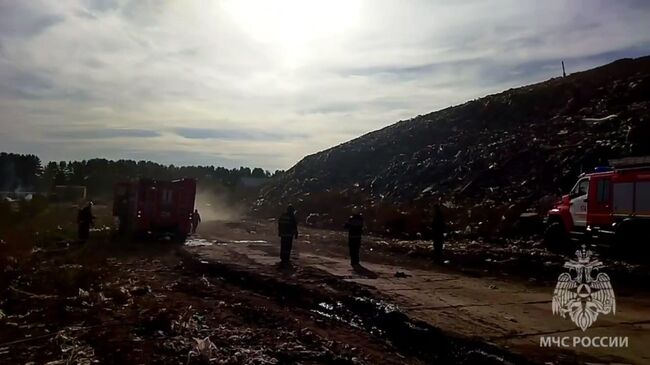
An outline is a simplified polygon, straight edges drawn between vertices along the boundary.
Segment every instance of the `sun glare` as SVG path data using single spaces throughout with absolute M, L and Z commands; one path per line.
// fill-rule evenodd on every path
M 339 37 L 351 30 L 358 20 L 360 6 L 358 1 L 350 0 L 307 1 L 299 0 L 279 0 L 275 1 L 259 0 L 229 0 L 224 3 L 224 8 L 233 21 L 241 27 L 248 35 L 261 42 L 267 43 L 281 47 L 289 53 L 300 53 L 309 43 L 333 37 Z

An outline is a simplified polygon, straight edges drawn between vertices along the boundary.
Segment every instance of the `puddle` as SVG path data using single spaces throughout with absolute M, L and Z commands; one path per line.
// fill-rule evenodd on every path
M 364 320 L 363 315 L 368 313 L 360 312 L 359 314 L 355 311 L 356 303 L 364 304 L 374 306 L 375 309 L 386 313 L 397 310 L 397 306 L 369 298 L 354 297 L 352 301 L 346 305 L 339 301 L 334 303 L 324 302 L 320 302 L 317 308 L 310 311 L 324 317 L 338 321 L 360 329 L 365 329 L 374 335 L 381 336 L 386 332 L 372 324 L 369 319 Z
M 318 303 L 318 308 L 310 311 L 321 316 L 334 320 L 345 323 L 355 328 L 364 329 L 364 324 L 361 318 L 348 311 L 341 302 L 337 302 L 333 304 L 325 302 Z
M 187 239 L 184 244 L 185 246 L 194 247 L 217 246 L 225 246 L 229 244 L 235 242 L 233 241 L 223 241 L 209 240 L 201 238 L 190 238 L 192 239 Z
M 363 297 L 354 297 L 355 301 L 363 303 L 367 303 L 371 305 L 384 312 L 384 313 L 395 312 L 399 310 L 398 306 L 394 304 L 378 300 L 373 298 Z
M 185 241 L 185 246 L 193 247 L 210 246 L 221 246 L 231 244 L 250 244 L 267 245 L 270 243 L 265 240 L 225 240 L 221 241 L 213 240 L 209 240 L 201 238 L 190 238 Z
M 365 330 L 374 335 L 387 340 L 400 349 L 416 354 L 421 358 L 434 362 L 464 364 L 505 364 L 528 363 L 520 358 L 498 348 L 481 342 L 453 337 L 432 326 L 425 322 L 413 320 L 400 311 L 396 305 L 372 298 L 366 297 L 355 297 L 343 302 L 320 302 L 311 312 L 326 318 L 345 323 L 351 326 Z
M 317 289 L 311 289 L 301 285 L 277 280 L 271 276 L 262 276 L 251 271 L 239 270 L 227 265 L 211 263 L 210 265 L 202 265 L 199 272 L 221 277 L 230 282 L 236 283 L 244 288 L 277 298 L 287 305 L 304 308 L 316 316 L 348 325 L 365 331 L 389 343 L 399 351 L 413 355 L 427 363 L 479 365 L 484 364 L 530 364 L 529 360 L 514 354 L 503 348 L 475 339 L 459 337 L 443 331 L 426 322 L 410 318 L 394 304 L 367 296 L 343 296 L 333 297 Z

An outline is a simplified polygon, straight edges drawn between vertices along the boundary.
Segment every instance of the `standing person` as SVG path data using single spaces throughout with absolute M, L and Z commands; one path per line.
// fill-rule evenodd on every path
M 130 223 L 128 217 L 129 206 L 128 202 L 128 198 L 124 197 L 124 198 L 120 199 L 118 204 L 117 211 L 117 215 L 118 233 L 121 235 L 125 235 L 128 231 L 128 227 Z
M 297 223 L 295 215 L 295 210 L 293 206 L 289 205 L 284 213 L 278 218 L 278 234 L 281 239 L 281 266 L 289 266 L 293 239 L 298 237 Z
M 446 225 L 440 204 L 435 204 L 433 208 L 432 234 L 433 241 L 434 257 L 434 261 L 438 263 L 442 262 L 443 253 L 444 235 L 446 229 Z
M 90 227 L 94 225 L 95 218 L 92 213 L 92 209 L 93 203 L 88 201 L 88 204 L 83 208 L 79 210 L 77 218 L 78 228 L 78 237 L 80 242 L 84 243 L 88 240 Z
M 198 226 L 201 221 L 201 218 L 197 208 L 196 208 L 192 214 L 192 234 L 195 234 Z
M 363 232 L 363 216 L 359 213 L 355 213 L 349 218 L 344 227 L 344 228 L 348 230 L 348 240 L 350 256 L 350 261 L 352 266 L 358 266 L 360 261 L 359 254 L 362 234 Z

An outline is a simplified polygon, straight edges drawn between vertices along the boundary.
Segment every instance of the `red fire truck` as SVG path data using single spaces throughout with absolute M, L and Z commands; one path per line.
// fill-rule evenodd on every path
M 650 156 L 646 157 L 634 157 L 608 161 L 611 167 L 599 167 L 592 173 L 581 175 L 570 193 L 562 197 L 548 213 L 545 240 L 548 245 L 557 247 L 567 242 L 570 237 L 582 237 L 592 239 L 605 239 L 604 241 L 626 246 L 633 244 L 641 244 L 644 252 L 650 248 L 650 238 L 648 224 L 650 224 Z
M 169 181 L 146 179 L 115 183 L 114 192 L 113 217 L 116 217 L 120 234 L 136 237 L 151 237 L 158 238 L 164 236 L 170 236 L 179 241 L 184 240 L 191 230 L 191 220 L 195 202 L 196 186 L 196 179 L 184 179 Z

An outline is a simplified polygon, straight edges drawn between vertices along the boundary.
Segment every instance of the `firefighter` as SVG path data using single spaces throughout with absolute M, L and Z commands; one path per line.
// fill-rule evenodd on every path
M 363 218 L 361 213 L 356 213 L 349 217 L 349 218 L 344 227 L 344 228 L 348 230 L 348 241 L 350 256 L 350 261 L 352 266 L 358 266 L 360 263 L 359 254 L 363 229 Z
M 77 218 L 78 228 L 78 237 L 80 242 L 84 243 L 88 240 L 90 227 L 94 225 L 95 216 L 93 216 L 92 211 L 93 202 L 88 202 L 88 204 L 83 208 L 79 210 Z
M 290 204 L 287 208 L 286 212 L 281 215 L 278 220 L 278 234 L 281 239 L 281 266 L 288 266 L 290 262 L 290 256 L 292 247 L 293 239 L 297 239 L 298 237 L 297 223 L 295 215 L 295 208 Z
M 201 221 L 201 218 L 197 208 L 196 208 L 192 214 L 192 234 L 195 234 L 198 226 Z
M 118 233 L 123 236 L 128 230 L 128 223 L 129 225 L 128 216 L 129 206 L 128 202 L 128 198 L 124 197 L 119 200 L 117 211 L 117 219 Z
M 433 208 L 433 217 L 431 229 L 432 233 L 433 243 L 433 253 L 434 261 L 438 263 L 442 262 L 443 252 L 444 236 L 446 225 L 442 211 L 442 210 L 439 204 L 435 204 Z
M 626 137 L 626 141 L 629 147 L 629 150 L 632 155 L 640 156 L 650 154 L 650 149 L 647 142 L 650 137 L 650 120 L 639 119 L 641 120 L 635 120 L 629 128 Z

